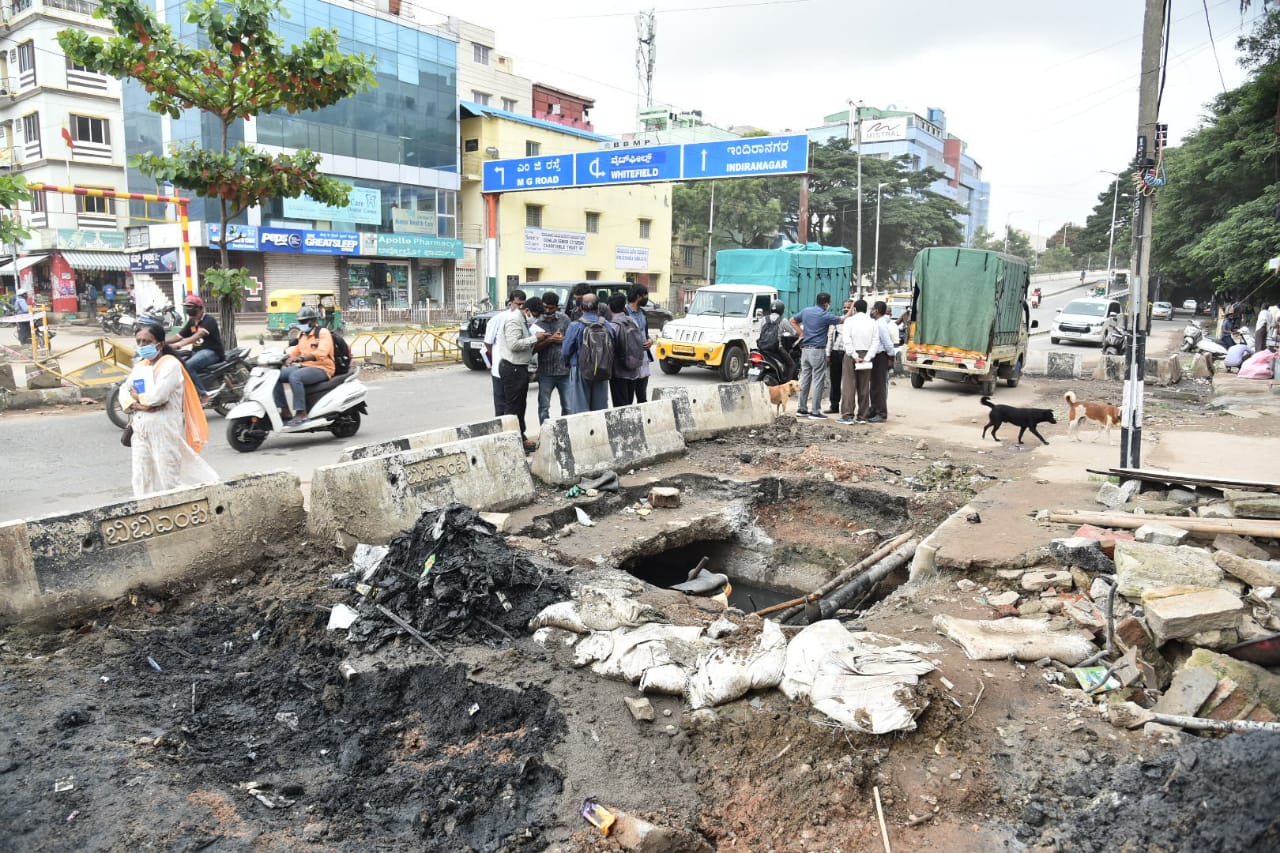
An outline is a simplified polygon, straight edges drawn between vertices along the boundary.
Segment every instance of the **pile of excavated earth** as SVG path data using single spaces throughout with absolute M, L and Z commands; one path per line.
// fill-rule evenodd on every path
M 772 426 L 700 443 L 684 459 L 618 475 L 618 483 L 572 492 L 544 487 L 528 507 L 497 517 L 456 505 L 429 512 L 385 547 L 358 546 L 353 556 L 318 542 L 265 542 L 256 568 L 183 587 L 149 588 L 55 622 L 7 626 L 0 635 L 0 848 L 23 849 L 582 851 L 1146 850 L 1219 851 L 1280 849 L 1280 817 L 1269 801 L 1280 766 L 1280 684 L 1273 640 L 1280 631 L 1280 509 L 1275 486 L 1126 480 L 1073 473 L 1072 508 L 1020 500 L 1047 456 L 911 433 L 842 430 L 781 417 Z M 992 541 L 1031 532 L 1032 546 L 1010 545 L 1009 559 L 958 570 L 940 542 L 951 524 Z M 1200 402 L 1153 404 L 1149 422 L 1188 430 L 1202 424 Z M 1044 382 L 1042 402 L 1060 401 L 1063 387 Z M 1265 438 L 1266 425 L 1242 420 L 1242 431 Z

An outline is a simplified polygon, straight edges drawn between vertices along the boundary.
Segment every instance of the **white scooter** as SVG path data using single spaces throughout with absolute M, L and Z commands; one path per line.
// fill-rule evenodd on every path
M 283 434 L 329 431 L 339 438 L 353 437 L 359 430 L 362 414 L 367 414 L 365 385 L 358 380 L 358 369 L 351 369 L 324 382 L 308 386 L 306 404 L 307 420 L 296 426 L 285 426 L 274 398 L 274 390 L 280 379 L 281 370 L 286 357 L 283 351 L 269 351 L 260 355 L 244 390 L 242 400 L 226 414 L 228 443 L 237 451 L 248 452 L 258 449 L 271 431 Z
M 1227 351 L 1220 342 L 1205 337 L 1202 327 L 1198 321 L 1191 319 L 1184 329 L 1182 341 L 1181 350 L 1190 353 L 1195 352 L 1204 353 L 1213 358 L 1221 359 L 1225 358 Z

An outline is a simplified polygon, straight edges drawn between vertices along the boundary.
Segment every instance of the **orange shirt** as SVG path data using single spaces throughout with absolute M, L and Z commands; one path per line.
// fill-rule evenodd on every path
M 302 356 L 306 356 L 306 361 L 300 362 L 301 366 L 312 367 L 318 367 L 324 370 L 329 378 L 333 377 L 335 370 L 333 338 L 329 330 L 321 328 L 301 337 L 296 345 L 289 350 L 287 354 L 290 358 Z

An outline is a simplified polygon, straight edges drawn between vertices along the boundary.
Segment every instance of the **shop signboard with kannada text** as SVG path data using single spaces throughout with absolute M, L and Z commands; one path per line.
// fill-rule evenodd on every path
M 556 155 L 487 161 L 483 162 L 483 192 L 495 192 L 561 188 L 574 186 L 574 154 Z
M 607 151 L 488 161 L 484 163 L 482 191 L 488 193 L 639 183 L 798 174 L 807 173 L 809 165 L 809 141 L 806 134 L 745 138 L 714 142 L 648 146 Z
M 361 241 L 359 255 L 370 256 L 445 259 L 461 259 L 464 255 L 464 244 L 462 240 L 454 238 L 445 238 L 411 234 L 365 233 L 360 234 Z
M 229 240 L 227 246 L 228 250 L 243 251 L 259 251 L 259 235 L 257 226 L 236 224 L 230 224 L 228 228 Z M 216 223 L 208 223 L 206 227 L 207 245 L 211 248 L 219 248 L 219 242 L 221 235 L 221 225 Z

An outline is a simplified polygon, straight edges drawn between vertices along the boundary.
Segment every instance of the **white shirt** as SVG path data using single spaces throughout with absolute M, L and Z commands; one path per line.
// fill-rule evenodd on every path
M 492 316 L 487 326 L 484 340 L 485 344 L 492 347 L 490 370 L 491 374 L 494 378 L 500 378 L 499 369 L 500 360 L 504 357 L 500 332 L 511 313 L 510 308 Z
M 897 327 L 887 315 L 883 315 L 877 320 L 873 320 L 874 329 L 873 344 L 866 357 L 871 358 L 882 352 L 886 353 L 891 357 L 895 356 L 896 350 L 894 343 L 897 339 Z
M 868 358 L 876 335 L 875 323 L 867 313 L 857 312 L 845 320 L 841 326 L 841 334 L 846 354 L 856 359 L 858 351 L 868 351 Z

